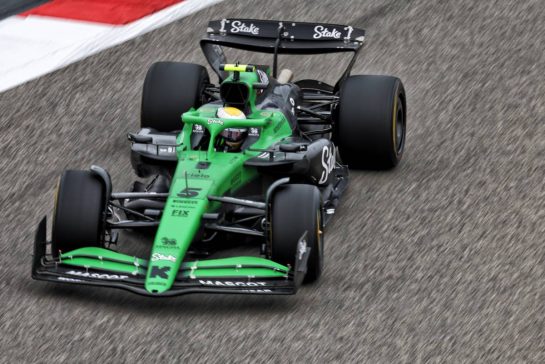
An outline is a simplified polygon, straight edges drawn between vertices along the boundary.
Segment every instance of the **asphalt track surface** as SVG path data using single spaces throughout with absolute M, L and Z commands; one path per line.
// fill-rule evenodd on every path
M 545 362 L 545 223 L 545 57 L 545 7 L 542 1 L 308 1 L 291 2 L 230 0 L 0 95 L 2 225 L 0 252 L 0 361 L 13 363 L 48 362 L 269 362 L 366 362 L 370 363 L 425 362 Z M 368 29 L 368 45 L 354 68 L 354 73 L 391 74 L 401 77 L 408 93 L 409 129 L 405 157 L 397 169 L 389 172 L 353 172 L 350 188 L 327 232 L 325 276 L 318 284 L 304 287 L 295 297 L 262 297 L 197 295 L 152 300 L 121 291 L 59 286 L 32 281 L 29 274 L 34 229 L 42 215 L 51 213 L 56 179 L 64 168 L 85 168 L 95 163 L 110 169 L 117 191 L 124 189 L 132 180 L 126 132 L 137 129 L 141 88 L 145 72 L 154 60 L 178 60 L 205 63 L 196 42 L 204 34 L 208 19 L 235 16 L 347 23 Z M 280 64 L 296 69 L 296 75 L 340 71 L 338 63 L 321 60 L 310 65 L 302 56 Z

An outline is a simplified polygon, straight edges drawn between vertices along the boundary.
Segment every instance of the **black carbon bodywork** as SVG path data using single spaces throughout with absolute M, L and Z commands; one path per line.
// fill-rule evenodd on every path
M 320 139 L 310 142 L 300 138 L 291 138 L 273 146 L 270 150 L 246 161 L 244 165 L 255 167 L 262 173 L 276 175 L 284 175 L 297 178 L 309 183 L 321 186 L 326 185 L 332 182 L 332 171 L 336 168 L 335 161 L 335 145 L 329 139 Z

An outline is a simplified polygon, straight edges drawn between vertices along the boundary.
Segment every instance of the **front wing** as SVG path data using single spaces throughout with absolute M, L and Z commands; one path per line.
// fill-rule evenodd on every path
M 277 277 L 250 275 L 243 275 L 244 269 L 256 270 L 273 268 L 266 265 L 243 266 L 239 264 L 232 265 L 233 258 L 220 259 L 216 260 L 217 264 L 197 268 L 204 272 L 200 275 L 193 270 L 190 263 L 184 263 L 179 272 L 171 288 L 163 293 L 155 293 L 145 290 L 145 284 L 147 261 L 132 256 L 130 263 L 127 259 L 116 259 L 108 256 L 72 255 L 67 259 L 55 259 L 46 253 L 47 242 L 46 237 L 46 217 L 40 223 L 35 237 L 32 267 L 32 279 L 57 283 L 76 284 L 118 288 L 142 295 L 156 297 L 167 297 L 191 293 L 220 293 L 243 294 L 278 295 L 295 294 L 302 281 L 306 272 L 310 249 L 306 247 L 306 232 L 299 241 L 295 267 L 278 272 L 283 273 Z M 100 263 L 106 260 L 121 267 L 130 264 L 132 272 L 128 273 L 128 267 L 124 270 L 113 271 L 99 268 L 100 264 L 73 264 L 77 259 Z M 214 276 L 209 273 L 215 269 L 232 269 L 233 275 Z M 122 255 L 113 251 L 111 256 Z

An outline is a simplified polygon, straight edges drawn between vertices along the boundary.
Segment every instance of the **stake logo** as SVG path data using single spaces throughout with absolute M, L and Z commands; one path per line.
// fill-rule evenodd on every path
M 231 33 L 249 33 L 254 35 L 258 35 L 259 33 L 259 27 L 256 26 L 252 23 L 248 26 L 244 23 L 240 21 L 233 21 L 231 24 Z
M 330 174 L 333 170 L 336 162 L 335 151 L 334 149 L 328 146 L 324 146 L 322 152 L 322 162 L 323 171 L 321 175 L 320 179 L 318 183 L 323 184 L 327 181 Z
M 327 38 L 340 39 L 341 35 L 339 31 L 334 28 L 330 30 L 326 27 L 319 25 L 314 28 L 315 35 L 314 33 L 313 37 L 314 39 Z
M 218 119 L 208 119 L 208 124 L 215 124 L 222 125 L 225 123 L 222 120 Z
M 167 256 L 160 253 L 154 253 L 153 252 L 151 261 L 165 261 L 176 262 L 176 257 L 169 255 Z

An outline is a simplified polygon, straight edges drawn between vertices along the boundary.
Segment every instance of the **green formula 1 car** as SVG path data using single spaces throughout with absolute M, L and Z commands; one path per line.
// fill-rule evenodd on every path
M 109 173 L 95 165 L 89 170 L 66 170 L 60 179 L 56 198 L 51 240 L 47 240 L 46 217 L 40 222 L 36 235 L 32 271 L 32 278 L 52 282 L 114 287 L 149 296 L 160 297 L 196 292 L 267 294 L 294 294 L 301 283 L 318 280 L 323 269 L 324 231 L 348 182 L 348 168 L 390 169 L 400 161 L 404 149 L 406 128 L 406 100 L 402 81 L 392 76 L 350 76 L 350 70 L 364 42 L 364 31 L 350 26 L 240 19 L 224 19 L 210 22 L 201 46 L 210 65 L 219 78 L 219 85 L 211 84 L 205 67 L 196 64 L 161 62 L 152 65 L 145 78 L 142 101 L 141 130 L 127 135 L 131 145 L 131 163 L 139 179 L 128 192 L 113 192 Z M 293 73 L 285 69 L 277 74 L 278 54 L 316 54 L 353 51 L 353 59 L 335 86 L 311 79 L 292 81 Z M 155 235 L 148 259 L 115 251 L 120 229 L 144 230 Z M 273 66 L 227 63 L 222 46 L 273 54 Z M 217 257 L 238 242 L 255 249 L 253 256 Z

